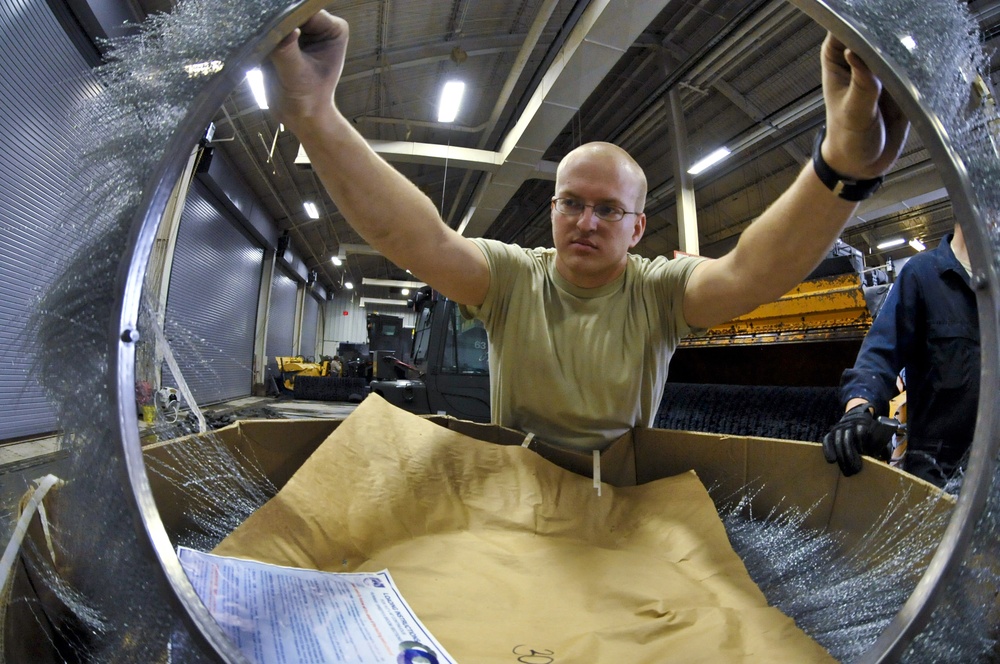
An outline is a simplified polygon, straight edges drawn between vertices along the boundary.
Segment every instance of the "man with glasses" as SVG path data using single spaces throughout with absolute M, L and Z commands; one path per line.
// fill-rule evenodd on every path
M 443 223 L 432 201 L 371 149 L 331 101 L 343 67 L 349 26 L 342 20 L 320 11 L 272 52 L 269 97 L 279 119 L 300 139 L 318 175 L 347 221 L 372 247 L 484 321 L 489 334 L 492 418 L 498 424 L 532 433 L 546 441 L 582 450 L 601 449 L 633 426 L 651 426 L 666 380 L 669 360 L 678 342 L 692 329 L 712 327 L 777 298 L 799 283 L 822 259 L 861 199 L 871 194 L 901 152 L 910 125 L 863 62 L 831 36 L 822 48 L 823 83 L 826 102 L 826 129 L 817 140 L 813 160 L 803 168 L 793 185 L 743 233 L 736 248 L 723 258 L 645 259 L 629 253 L 645 232 L 646 179 L 640 166 L 622 149 L 606 143 L 588 143 L 572 151 L 560 162 L 551 209 L 554 248 L 526 249 L 492 240 L 465 238 Z

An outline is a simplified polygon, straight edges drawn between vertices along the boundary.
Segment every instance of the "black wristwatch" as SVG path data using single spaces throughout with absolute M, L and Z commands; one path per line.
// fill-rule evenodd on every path
M 857 180 L 845 177 L 838 173 L 829 166 L 823 158 L 821 152 L 821 146 L 826 134 L 826 129 L 824 125 L 817 135 L 814 145 L 812 157 L 814 170 L 822 183 L 841 198 L 853 202 L 858 202 L 866 199 L 876 192 L 885 178 L 881 176 L 873 179 Z

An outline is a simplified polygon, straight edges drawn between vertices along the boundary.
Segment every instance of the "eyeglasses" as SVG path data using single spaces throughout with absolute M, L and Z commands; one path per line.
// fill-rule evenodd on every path
M 612 222 L 621 221 L 626 214 L 640 214 L 637 212 L 631 212 L 616 206 L 605 204 L 588 205 L 577 199 L 573 198 L 557 198 L 553 197 L 552 202 L 556 210 L 561 214 L 571 217 L 576 217 L 582 215 L 586 208 L 592 208 L 595 216 L 605 221 Z

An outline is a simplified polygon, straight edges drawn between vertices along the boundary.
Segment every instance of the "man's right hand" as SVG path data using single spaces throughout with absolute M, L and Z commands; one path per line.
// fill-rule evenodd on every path
M 306 128 L 312 122 L 320 122 L 334 110 L 333 95 L 341 76 L 346 56 L 349 32 L 347 22 L 324 11 L 320 11 L 286 37 L 271 53 L 270 60 L 265 66 L 270 75 L 265 77 L 269 102 L 278 120 L 286 124 L 293 133 Z
M 877 425 L 868 403 L 864 402 L 848 410 L 839 421 L 823 439 L 823 447 L 824 455 L 828 463 L 838 463 L 844 476 L 851 476 L 860 472 L 862 465 L 861 455 L 881 456 L 886 446 L 876 434 Z

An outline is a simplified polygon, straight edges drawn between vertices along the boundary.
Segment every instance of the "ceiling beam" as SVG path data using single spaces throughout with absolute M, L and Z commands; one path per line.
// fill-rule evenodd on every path
M 442 166 L 447 164 L 454 167 L 491 172 L 499 170 L 503 163 L 502 154 L 493 151 L 436 144 L 401 141 L 368 140 L 368 145 L 387 161 L 399 163 L 411 163 Z M 543 160 L 535 164 L 527 179 L 554 180 L 557 163 Z M 300 143 L 294 164 L 301 167 L 311 167 L 310 159 Z
M 877 195 L 862 202 L 851 219 L 846 224 L 846 228 L 888 216 L 904 210 L 918 207 L 950 197 L 932 161 L 912 167 L 916 173 L 909 177 L 902 177 L 908 169 L 892 174 L 896 177 L 888 177 Z
M 470 237 L 484 234 L 524 182 L 532 177 L 547 150 L 587 99 L 625 53 L 661 11 L 671 4 L 671 0 L 593 0 L 535 91 L 524 112 L 504 139 L 500 149 L 503 159 L 501 167 L 487 176 L 473 195 L 473 202 L 458 231 Z

